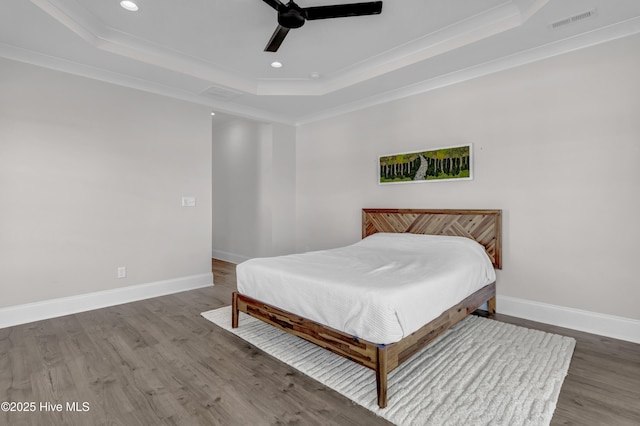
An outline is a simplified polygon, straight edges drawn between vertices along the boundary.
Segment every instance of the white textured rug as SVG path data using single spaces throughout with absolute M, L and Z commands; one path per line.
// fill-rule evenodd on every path
M 231 307 L 222 308 L 202 313 L 202 316 L 377 414 L 398 425 L 549 425 L 563 381 L 567 373 L 575 344 L 575 339 L 516 326 L 476 316 L 468 317 L 388 375 L 388 406 L 383 410 L 377 406 L 375 372 L 242 313 L 239 328 L 231 329 Z

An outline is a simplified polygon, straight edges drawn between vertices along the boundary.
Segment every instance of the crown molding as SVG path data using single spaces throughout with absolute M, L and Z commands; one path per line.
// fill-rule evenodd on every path
M 376 56 L 336 72 L 334 77 L 329 79 L 324 86 L 325 93 L 336 91 L 431 58 L 501 33 L 523 25 L 527 20 L 549 0 L 541 0 L 531 4 L 529 8 L 522 10 L 511 2 L 503 4 L 453 24 Z
M 216 111 L 230 114 L 249 119 L 267 122 L 273 122 L 290 125 L 295 125 L 295 118 L 273 113 L 266 110 L 248 107 L 214 99 L 150 81 L 127 75 L 117 73 L 79 63 L 0 43 L 0 57 L 74 75 L 134 89 L 210 107 Z
M 632 19 L 534 48 L 440 76 L 363 99 L 302 117 L 295 120 L 296 125 L 302 125 L 374 106 L 456 84 L 484 76 L 518 67 L 574 51 L 630 36 L 640 33 L 640 17 Z
M 0 57 L 27 63 L 148 92 L 207 106 L 222 112 L 254 120 L 292 125 L 302 125 L 422 93 L 463 82 L 494 73 L 510 69 L 577 50 L 640 33 L 640 17 L 632 19 L 538 47 L 471 67 L 356 101 L 303 116 L 279 114 L 266 110 L 239 105 L 231 101 L 219 100 L 130 76 L 121 74 L 28 50 L 0 43 Z
M 256 79 L 233 72 L 201 59 L 186 55 L 109 27 L 77 3 L 64 3 L 59 0 L 30 0 L 37 6 L 67 28 L 96 48 L 108 52 L 193 77 L 252 95 L 321 96 L 354 85 L 500 33 L 522 25 L 550 0 L 518 0 L 519 6 L 512 0 L 483 12 L 465 19 L 371 58 L 332 73 L 320 80 L 310 78 L 288 79 Z
M 247 93 L 257 93 L 256 82 L 249 78 L 224 70 L 198 58 L 190 57 L 129 34 L 110 28 L 86 10 L 80 7 L 70 7 L 74 3 L 65 4 L 58 0 L 30 0 L 34 4 L 91 45 L 98 49 L 135 60 L 194 77 L 238 90 Z

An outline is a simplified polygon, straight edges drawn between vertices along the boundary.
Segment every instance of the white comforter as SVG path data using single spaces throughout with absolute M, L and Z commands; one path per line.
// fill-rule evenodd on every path
M 321 251 L 268 258 L 255 258 L 237 265 L 237 290 L 242 294 L 374 343 L 383 344 L 393 343 L 412 333 L 469 295 L 496 279 L 495 271 L 483 247 L 471 239 L 460 237 L 418 235 L 409 234 L 377 233 L 349 246 Z

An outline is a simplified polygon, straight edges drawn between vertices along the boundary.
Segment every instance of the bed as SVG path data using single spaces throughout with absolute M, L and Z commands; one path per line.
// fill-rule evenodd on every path
M 346 247 L 310 253 L 251 260 L 237 266 L 238 290 L 232 294 L 232 327 L 239 327 L 239 312 L 243 312 L 327 349 L 375 371 L 378 405 L 383 409 L 387 404 L 387 374 L 469 314 L 486 303 L 489 313 L 496 313 L 495 269 L 501 269 L 501 210 L 489 210 L 362 209 L 362 241 Z M 462 290 L 451 290 L 451 283 L 463 280 Z M 453 253 L 452 261 L 439 261 L 449 252 Z M 416 284 L 416 277 L 427 277 L 429 281 Z M 422 293 L 424 286 L 436 286 L 428 293 Z M 298 304 L 291 302 L 296 291 Z

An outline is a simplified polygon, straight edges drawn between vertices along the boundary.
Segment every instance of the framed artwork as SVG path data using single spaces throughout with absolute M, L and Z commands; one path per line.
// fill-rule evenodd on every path
M 425 182 L 461 180 L 473 180 L 473 159 L 472 144 L 463 145 L 439 148 L 429 150 L 386 155 L 380 156 L 378 160 L 378 184 L 416 183 Z

